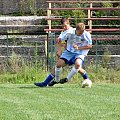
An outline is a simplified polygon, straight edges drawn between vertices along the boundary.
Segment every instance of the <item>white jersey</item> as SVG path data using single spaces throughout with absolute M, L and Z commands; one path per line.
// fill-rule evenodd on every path
M 92 43 L 91 34 L 89 32 L 85 31 L 84 32 L 81 36 L 77 36 L 77 35 L 72 33 L 68 33 L 63 37 L 65 38 L 62 38 L 67 40 L 67 45 L 66 49 L 71 52 L 74 53 L 76 53 L 80 55 L 87 55 L 89 50 L 90 49 L 82 50 L 76 50 L 73 46 L 73 44 L 77 44 L 78 48 L 79 47 L 85 46 L 92 45 Z
M 69 29 L 62 32 L 61 33 L 59 36 L 59 37 L 61 40 L 62 41 L 67 40 L 65 38 L 67 37 L 65 37 L 68 33 L 75 34 L 75 28 L 70 27 Z

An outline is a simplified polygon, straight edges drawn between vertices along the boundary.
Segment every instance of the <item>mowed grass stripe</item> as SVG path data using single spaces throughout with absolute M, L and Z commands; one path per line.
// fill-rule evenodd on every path
M 51 88 L 50 87 L 44 88 L 40 88 L 33 86 L 35 85 L 27 84 L 20 84 L 22 85 L 14 84 L 1 84 L 0 87 L 0 116 L 1 120 L 119 120 L 120 116 L 119 114 L 120 112 L 120 85 L 112 84 L 96 84 L 90 89 L 88 88 L 82 89 L 79 84 L 72 84 L 68 83 L 68 84 L 61 85 L 57 85 Z

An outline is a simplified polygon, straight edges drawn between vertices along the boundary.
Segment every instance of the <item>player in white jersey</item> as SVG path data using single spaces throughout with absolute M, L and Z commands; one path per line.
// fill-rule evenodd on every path
M 56 41 L 57 43 L 57 49 L 58 47 L 57 53 L 57 55 L 59 58 L 62 53 L 61 44 L 60 40 L 61 42 L 61 38 L 64 42 L 65 39 L 62 38 L 65 38 L 66 34 L 71 33 L 71 34 L 75 32 L 74 28 L 71 27 L 69 21 L 69 19 L 67 18 L 63 18 L 61 21 L 61 22 L 63 26 L 64 31 L 60 34 Z M 37 82 L 33 83 L 37 86 L 42 87 L 46 87 L 51 80 L 55 78 L 55 69 L 53 69 L 51 73 L 51 75 L 50 73 L 46 79 L 44 80 L 46 81 L 40 82 L 35 83 Z
M 53 85 L 58 83 L 62 83 L 62 84 L 70 80 L 73 75 L 79 71 L 84 79 L 83 84 L 82 82 L 82 87 L 85 87 L 86 82 L 87 82 L 91 83 L 90 85 L 92 84 L 92 82 L 90 81 L 86 72 L 82 67 L 82 65 L 84 62 L 85 55 L 86 57 L 88 53 L 90 48 L 92 48 L 92 41 L 90 33 L 85 30 L 85 25 L 82 23 L 78 23 L 76 27 L 76 34 L 70 33 L 69 33 L 61 39 L 61 42 L 64 38 L 65 39 L 67 40 L 67 44 L 66 49 L 62 54 L 60 58 L 61 59 L 65 61 L 66 63 L 70 61 L 71 61 L 72 58 L 73 62 L 75 62 L 75 66 L 73 67 L 71 71 L 68 75 L 67 78 L 66 78 L 59 80 L 60 73 L 61 72 L 57 72 L 57 68 L 56 69 L 56 81 L 51 81 L 49 84 L 49 86 L 53 86 Z M 59 68 L 65 63 L 63 63 L 58 61 L 58 64 L 57 64 Z M 59 71 L 61 70 L 58 69 L 58 70 Z M 90 87 L 92 86 L 89 86 L 89 88 Z
M 61 23 L 63 26 L 64 31 L 62 32 L 61 33 L 57 39 L 56 41 L 57 43 L 57 50 L 58 48 L 57 53 L 57 55 L 59 58 L 62 53 L 62 48 L 61 50 L 62 46 L 62 43 L 65 43 L 64 46 L 65 44 L 64 48 L 65 46 L 66 48 L 66 39 L 64 39 L 66 35 L 66 34 L 71 33 L 75 34 L 75 28 L 71 27 L 70 24 L 69 19 L 67 18 L 63 18 L 61 21 Z M 62 42 L 61 40 L 62 38 Z

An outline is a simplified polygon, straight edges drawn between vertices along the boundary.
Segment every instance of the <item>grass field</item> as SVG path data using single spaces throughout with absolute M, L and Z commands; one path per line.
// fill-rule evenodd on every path
M 57 85 L 51 88 L 50 87 L 44 88 L 38 88 L 31 84 L 0 84 L 0 120 L 120 120 L 120 85 L 110 84 L 95 84 L 91 89 L 87 88 L 81 88 L 79 84 L 72 84 L 68 83 L 70 84 L 58 85 Z

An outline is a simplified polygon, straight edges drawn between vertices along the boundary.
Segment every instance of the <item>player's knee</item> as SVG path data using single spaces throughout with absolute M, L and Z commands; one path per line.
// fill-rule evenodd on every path
M 63 67 L 64 63 L 63 61 L 58 61 L 57 65 L 55 66 L 58 68 L 59 68 Z
M 75 62 L 75 67 L 76 69 L 80 69 L 81 67 L 81 63 L 79 62 Z
M 79 69 L 82 65 L 82 60 L 81 59 L 77 59 L 75 63 L 76 70 L 77 69 Z
M 61 68 L 63 66 L 59 64 L 55 66 L 58 68 Z

